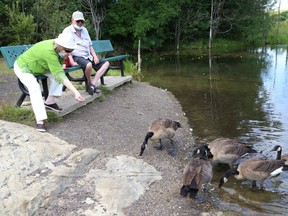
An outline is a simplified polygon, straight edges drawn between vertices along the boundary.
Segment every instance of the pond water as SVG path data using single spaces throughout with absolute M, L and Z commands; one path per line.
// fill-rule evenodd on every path
M 207 143 L 218 137 L 236 138 L 243 142 L 253 145 L 259 152 L 257 156 L 276 157 L 276 152 L 270 152 L 274 145 L 278 144 L 282 146 L 284 153 L 288 153 L 288 55 L 286 46 L 275 48 L 261 48 L 239 53 L 227 54 L 210 58 L 206 56 L 197 57 L 191 56 L 144 56 L 142 63 L 143 80 L 155 86 L 171 91 L 180 102 L 198 143 Z M 217 187 L 220 176 L 227 170 L 218 166 L 214 170 L 213 185 L 220 203 L 223 208 L 239 211 L 243 214 L 268 214 L 286 214 L 288 210 L 288 173 L 283 173 L 277 177 L 266 180 L 264 184 L 265 190 L 251 190 L 251 182 L 239 182 L 232 176 L 220 191 Z

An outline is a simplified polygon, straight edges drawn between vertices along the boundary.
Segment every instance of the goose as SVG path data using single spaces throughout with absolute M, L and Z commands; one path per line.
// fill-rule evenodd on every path
M 282 159 L 286 160 L 285 164 L 288 165 L 288 153 L 281 155 L 282 153 L 282 147 L 279 145 L 275 145 L 273 149 L 270 151 L 277 151 L 277 154 L 276 159 L 278 160 Z
M 271 176 L 275 176 L 279 174 L 283 171 L 288 171 L 288 166 L 286 165 L 285 164 L 285 160 L 271 160 L 264 158 L 251 158 L 242 162 L 238 165 L 235 167 L 229 169 L 220 180 L 219 187 L 219 188 L 223 186 L 223 184 L 227 182 L 229 177 L 232 175 L 238 180 L 252 180 L 252 188 L 256 187 L 256 182 L 257 180 L 260 184 L 260 188 L 263 188 L 263 184 L 266 179 Z
M 173 146 L 173 141 L 172 139 L 175 135 L 175 131 L 179 128 L 181 128 L 181 124 L 179 122 L 171 120 L 172 119 L 162 118 L 157 118 L 157 119 L 153 121 L 149 127 L 148 133 L 146 135 L 143 143 L 141 146 L 141 150 L 139 155 L 142 156 L 143 153 L 148 143 L 148 141 L 149 139 L 154 142 L 158 140 L 159 140 L 160 145 L 161 146 L 156 149 L 161 150 L 162 148 L 162 144 L 161 140 L 165 138 L 168 138 Z
M 208 153 L 204 148 L 200 148 L 199 151 L 200 157 L 198 158 L 194 158 L 188 162 L 188 163 L 185 167 L 183 173 L 183 186 L 181 187 L 180 194 L 181 196 L 186 197 L 190 194 L 189 197 L 195 199 L 198 192 L 201 187 L 209 184 L 213 176 L 212 167 L 210 163 L 207 159 L 207 153 Z M 205 186 L 204 189 L 206 188 Z
M 237 145 L 241 144 L 240 142 L 235 139 L 225 138 L 216 138 L 216 139 L 212 141 L 209 143 L 208 144 L 209 148 L 211 148 L 227 145 Z
M 249 153 L 257 153 L 257 151 L 251 147 L 247 145 L 238 142 L 238 141 L 230 139 L 224 138 L 219 138 L 206 145 L 202 146 L 208 151 L 208 156 L 214 158 L 212 159 L 214 163 L 219 163 L 228 164 L 231 168 L 236 161 L 240 158 L 244 156 Z M 195 150 L 193 154 L 197 153 L 197 150 L 195 153 Z

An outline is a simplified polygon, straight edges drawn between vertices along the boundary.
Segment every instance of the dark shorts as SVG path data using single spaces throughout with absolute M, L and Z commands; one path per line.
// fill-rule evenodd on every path
M 94 63 L 94 61 L 90 61 L 89 59 L 82 58 L 84 57 L 73 56 L 74 61 L 77 62 L 78 65 L 81 66 L 82 69 L 85 70 L 87 64 L 90 62 L 92 63 L 92 68 L 96 71 L 97 71 L 102 67 L 105 62 L 108 62 L 105 60 L 101 60 L 103 59 L 99 58 L 99 63 L 97 64 Z

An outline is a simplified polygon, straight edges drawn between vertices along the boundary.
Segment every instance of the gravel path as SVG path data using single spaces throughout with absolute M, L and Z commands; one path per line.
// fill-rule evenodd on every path
M 92 168 L 97 169 L 103 168 L 108 158 L 120 155 L 127 155 L 142 159 L 157 169 L 162 175 L 162 180 L 154 183 L 144 195 L 131 206 L 124 210 L 126 215 L 134 216 L 143 215 L 198 215 L 202 212 L 209 212 L 209 215 L 220 214 L 216 209 L 214 202 L 210 198 L 207 202 L 201 203 L 180 196 L 179 191 L 181 186 L 183 169 L 187 162 L 190 156 L 189 151 L 194 144 L 194 140 L 187 120 L 179 103 L 171 93 L 149 85 L 149 84 L 133 81 L 133 84 L 127 84 L 114 90 L 112 93 L 107 95 L 104 101 L 97 100 L 78 110 L 66 116 L 59 123 L 47 123 L 48 132 L 66 141 L 71 144 L 78 146 L 78 150 L 85 148 L 94 148 L 101 151 L 101 155 L 93 162 L 88 165 L 87 170 Z M 158 117 L 169 118 L 179 121 L 183 128 L 178 129 L 174 140 L 176 156 L 172 157 L 167 153 L 171 150 L 171 146 L 168 140 L 164 140 L 164 147 L 162 151 L 158 151 L 150 145 L 145 151 L 142 157 L 139 156 L 140 147 L 143 141 L 150 123 Z M 57 196 L 57 199 L 49 201 L 47 208 L 40 210 L 41 215 L 79 215 L 74 211 L 81 206 L 83 198 L 94 191 L 89 184 L 79 186 L 78 183 L 80 179 L 76 179 L 71 187 L 74 191 L 66 190 Z M 3 85 L 1 84 L 1 93 L 4 89 L 6 93 L 1 95 L 0 101 L 16 101 L 19 95 L 18 85 Z M 15 79 L 8 76 L 4 79 Z

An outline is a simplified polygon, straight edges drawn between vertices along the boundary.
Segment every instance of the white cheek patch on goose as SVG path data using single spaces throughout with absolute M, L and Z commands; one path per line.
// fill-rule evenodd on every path
M 225 184 L 228 180 L 228 178 L 224 177 L 223 181 L 224 181 Z
M 281 173 L 283 169 L 283 166 L 281 166 L 281 167 L 277 169 L 270 173 L 270 176 L 275 176 Z

